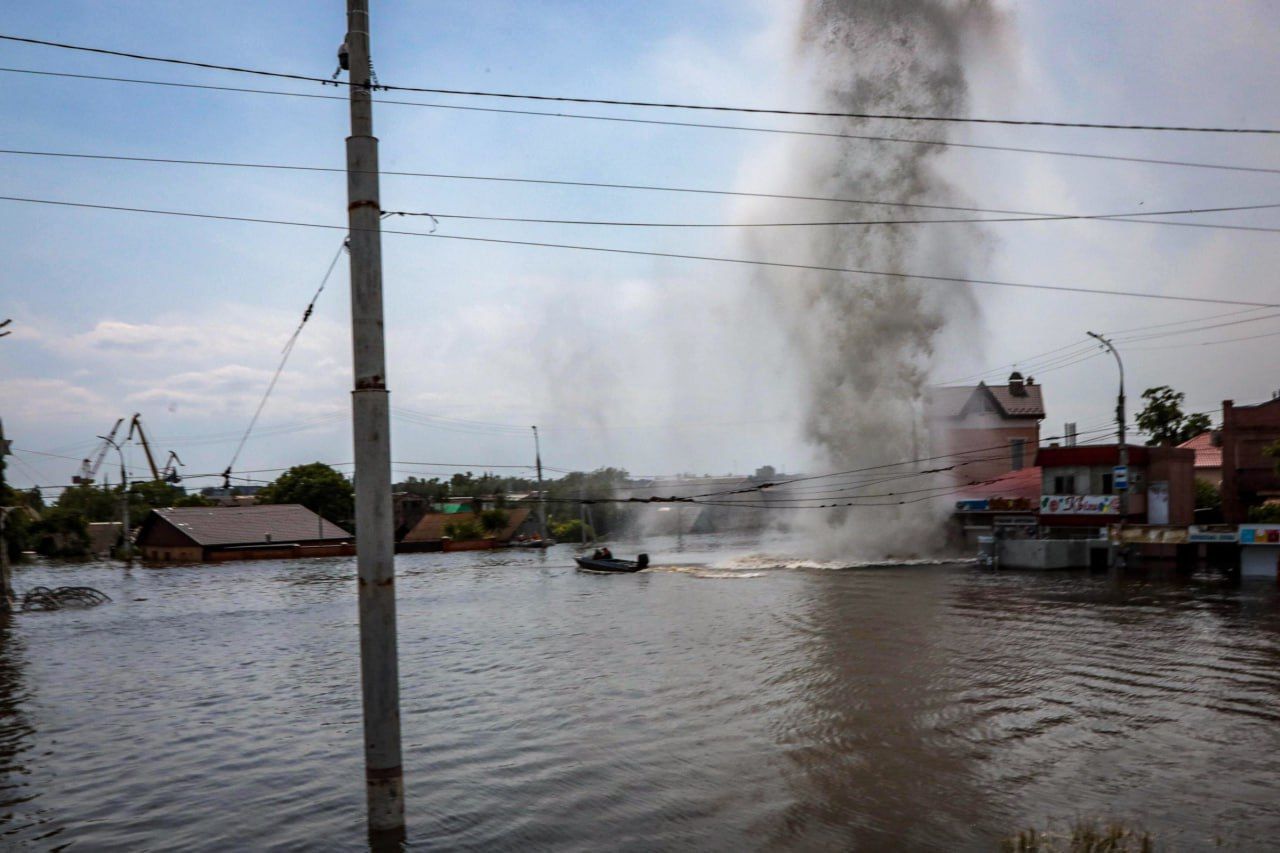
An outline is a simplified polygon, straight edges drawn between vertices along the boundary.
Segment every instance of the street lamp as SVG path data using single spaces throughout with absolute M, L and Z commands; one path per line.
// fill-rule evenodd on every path
M 130 538 L 127 470 L 123 453 L 120 446 L 113 438 L 106 436 L 97 436 L 117 450 L 120 460 L 122 491 L 121 505 L 122 523 L 122 547 L 124 552 L 126 565 L 131 567 L 132 561 L 132 554 Z
M 1128 488 L 1128 453 L 1126 443 L 1124 372 L 1122 360 L 1116 348 L 1110 340 L 1097 333 L 1087 332 L 1089 336 L 1095 338 L 1115 357 L 1119 370 L 1119 387 L 1116 413 L 1118 433 L 1118 473 L 1123 474 L 1123 479 L 1113 476 L 1113 485 L 1119 493 L 1119 522 L 1122 530 L 1129 511 Z

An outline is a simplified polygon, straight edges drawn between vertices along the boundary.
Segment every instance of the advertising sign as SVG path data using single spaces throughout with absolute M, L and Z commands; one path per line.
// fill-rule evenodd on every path
M 1040 510 L 1041 514 L 1060 515 L 1117 515 L 1119 510 L 1119 498 L 1115 495 L 1046 495 L 1041 497 Z
M 1113 487 L 1117 489 L 1128 489 L 1128 466 L 1113 466 Z
M 1199 526 L 1191 526 L 1189 530 L 1188 541 L 1195 543 L 1234 543 L 1238 540 L 1236 530 L 1227 530 L 1215 529 Z
M 1241 525 L 1239 529 L 1239 540 L 1242 545 L 1280 545 L 1280 525 Z

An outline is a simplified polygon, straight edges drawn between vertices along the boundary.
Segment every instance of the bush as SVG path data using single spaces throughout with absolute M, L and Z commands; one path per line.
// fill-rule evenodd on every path
M 478 522 L 474 520 L 452 522 L 445 525 L 444 532 L 445 536 L 455 541 L 479 540 L 486 538 L 485 532 Z
M 1265 503 L 1265 504 L 1254 506 L 1248 508 L 1247 518 L 1248 522 L 1257 523 L 1271 524 L 1280 523 L 1280 503 Z
M 482 511 L 479 515 L 479 524 L 485 533 L 492 535 L 497 533 L 507 526 L 509 519 L 509 514 L 505 511 L 501 509 L 491 509 Z
M 586 537 L 591 540 L 595 540 L 595 534 L 591 527 L 583 524 L 582 520 L 574 518 L 561 522 L 554 522 L 549 525 L 550 536 L 560 542 L 581 541 L 585 527 Z
M 1220 490 L 1212 482 L 1197 477 L 1194 482 L 1195 502 L 1195 509 L 1220 509 L 1222 501 Z
M 41 518 L 31 526 L 31 539 L 38 554 L 49 557 L 84 557 L 90 554 L 90 540 L 87 520 L 81 512 L 63 507 L 54 507 L 45 511 Z

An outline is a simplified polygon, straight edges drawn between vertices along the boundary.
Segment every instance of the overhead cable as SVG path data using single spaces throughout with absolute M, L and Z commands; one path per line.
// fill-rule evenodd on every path
M 513 115 L 522 115 L 633 124 L 844 139 L 882 143 L 933 146 L 973 150 L 981 150 L 1190 168 L 1273 174 L 1280 174 L 1280 168 L 1260 167 L 1025 147 L 811 130 L 637 118 L 589 114 L 510 109 L 375 98 L 373 104 Z M 82 79 L 186 89 L 215 91 L 349 102 L 349 98 L 340 96 L 130 78 L 0 67 L 0 72 L 75 79 Z M 579 182 L 583 186 L 624 186 Z
M 825 272 L 964 285 L 976 285 L 1180 302 L 1280 308 L 1280 304 L 1218 298 L 1057 285 L 1023 283 L 945 275 L 862 269 L 856 268 L 642 250 L 472 236 L 439 234 L 381 229 L 383 234 L 501 245 L 545 248 L 642 257 L 657 257 L 759 267 Z M 0 201 L 193 218 L 211 220 L 347 231 L 350 226 L 179 211 L 9 196 L 0 196 Z
M 575 186 L 828 202 L 916 209 L 1009 215 L 1010 218 L 967 218 L 920 220 L 874 220 L 772 223 L 657 223 L 474 216 L 469 215 L 388 211 L 385 216 L 429 216 L 433 218 L 584 225 L 625 225 L 643 227 L 773 227 L 815 225 L 893 225 L 931 223 L 1018 222 L 1048 220 L 1097 220 L 1227 230 L 1278 232 L 1280 228 L 1273 228 L 1213 223 L 1152 220 L 1152 216 L 1245 211 L 1278 208 L 1280 204 L 1259 204 L 1107 214 L 1081 215 L 911 202 L 730 191 L 690 188 L 516 178 L 383 170 L 378 175 Z M 32 156 L 146 163 L 348 174 L 344 168 L 264 163 L 254 163 L 9 149 L 0 149 L 0 155 Z
M 376 83 L 363 84 L 361 88 L 457 96 L 607 105 L 612 106 L 832 118 L 923 122 L 1145 131 L 1280 135 L 1280 129 L 1248 127 L 1164 125 L 1105 122 L 1078 122 L 1039 120 L 807 110 L 616 99 L 397 85 Z M 315 76 L 196 61 L 1 34 L 1 40 L 130 59 L 329 85 L 353 86 L 350 82 Z

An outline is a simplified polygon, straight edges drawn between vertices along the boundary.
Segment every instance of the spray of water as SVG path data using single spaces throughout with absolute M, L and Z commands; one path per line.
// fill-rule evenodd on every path
M 817 470 L 845 470 L 916 457 L 926 446 L 919 412 L 931 372 L 940 361 L 939 341 L 977 326 L 976 304 L 968 290 L 889 278 L 764 269 L 757 277 L 761 297 L 790 339 L 801 391 L 804 432 Z M 966 66 L 996 44 L 1000 19 L 987 0 L 808 0 L 798 26 L 798 69 L 820 108 L 845 112 L 964 115 L 967 104 Z M 779 184 L 812 195 L 949 203 L 960 197 L 943 176 L 937 147 L 798 140 L 766 153 L 761 162 L 775 164 Z M 801 258 L 814 264 L 900 272 L 927 270 L 953 275 L 971 275 L 985 258 L 984 240 L 976 227 L 947 225 L 861 228 L 813 228 L 800 235 L 763 229 L 749 238 L 749 249 L 762 258 Z M 942 544 L 939 506 L 944 500 L 803 515 L 815 521 L 810 532 L 820 551 L 869 557 L 927 552 Z M 834 205 L 823 213 L 835 216 L 880 215 L 893 208 Z M 941 138 L 954 131 L 941 124 L 916 130 L 922 137 Z M 779 209 L 757 206 L 743 212 L 748 217 L 778 216 Z M 848 120 L 842 130 L 865 133 L 875 122 Z M 922 480 L 907 488 L 938 483 Z

